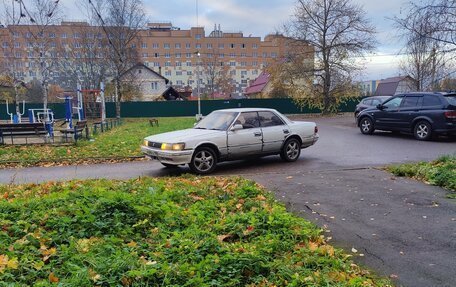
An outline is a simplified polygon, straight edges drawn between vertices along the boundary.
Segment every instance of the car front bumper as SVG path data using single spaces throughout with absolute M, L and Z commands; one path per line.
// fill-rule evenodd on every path
M 162 150 L 145 146 L 141 146 L 141 152 L 145 154 L 148 157 L 152 159 L 157 160 L 163 163 L 177 165 L 181 165 L 190 163 L 193 154 L 193 150 L 174 151 Z

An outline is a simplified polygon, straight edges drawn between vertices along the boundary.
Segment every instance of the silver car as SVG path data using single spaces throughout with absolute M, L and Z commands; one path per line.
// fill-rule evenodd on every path
M 241 159 L 253 156 L 280 155 L 282 159 L 289 162 L 296 161 L 299 157 L 302 148 L 306 148 L 318 141 L 318 128 L 314 122 L 292 121 L 274 109 L 256 108 L 240 108 L 214 111 L 204 118 L 192 128 L 145 137 L 141 150 L 146 156 L 159 161 L 165 166 L 170 167 L 187 164 L 194 173 L 201 174 L 208 174 L 214 170 L 217 163 L 223 161 Z

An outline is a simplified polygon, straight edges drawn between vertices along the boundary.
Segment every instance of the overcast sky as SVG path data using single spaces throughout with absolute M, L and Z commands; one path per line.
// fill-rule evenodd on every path
M 258 36 L 263 37 L 269 33 L 273 33 L 280 30 L 281 26 L 289 20 L 294 11 L 296 0 L 198 0 L 198 24 L 205 27 L 207 35 L 213 28 L 215 23 L 220 24 L 223 31 L 242 31 L 245 36 Z M 368 17 L 377 28 L 377 37 L 379 45 L 375 54 L 366 60 L 366 69 L 358 78 L 362 80 L 379 79 L 399 75 L 398 61 L 400 57 L 395 55 L 401 51 L 401 44 L 392 26 L 391 18 L 396 15 L 400 15 L 401 9 L 407 2 L 403 0 L 352 0 L 356 3 L 363 5 Z M 197 25 L 196 0 L 144 0 L 147 17 L 152 21 L 171 21 L 173 25 L 185 29 Z M 62 0 L 61 2 L 70 19 L 80 20 L 84 18 L 75 5 L 73 0 Z

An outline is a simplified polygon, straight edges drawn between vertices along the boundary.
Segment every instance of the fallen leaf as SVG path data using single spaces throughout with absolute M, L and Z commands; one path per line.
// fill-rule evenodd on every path
M 49 275 L 49 281 L 53 283 L 55 283 L 59 282 L 59 278 L 55 276 L 53 272 L 52 271 Z
M 220 242 L 224 242 L 225 240 L 226 239 L 232 237 L 232 236 L 231 234 L 227 234 L 225 235 L 221 235 L 217 236 L 218 241 Z
M 395 279 L 399 277 L 399 276 L 395 274 L 391 274 L 389 277 L 393 279 Z
M 357 249 L 353 248 L 350 250 L 354 253 L 357 253 L 359 251 Z
M 290 176 L 286 177 L 286 179 L 292 179 L 293 177 L 294 176 Z
M 133 241 L 132 241 L 128 243 L 127 242 L 127 246 L 132 247 L 137 247 L 137 243 Z

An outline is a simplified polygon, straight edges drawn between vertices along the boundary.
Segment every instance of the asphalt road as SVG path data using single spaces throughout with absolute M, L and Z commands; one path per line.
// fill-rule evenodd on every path
M 222 163 L 217 170 L 215 175 L 241 175 L 259 182 L 274 193 L 277 199 L 285 203 L 289 209 L 325 228 L 327 236 L 332 237 L 333 244 L 344 248 L 349 252 L 354 248 L 358 252 L 352 252 L 356 261 L 374 270 L 378 274 L 392 277 L 398 285 L 414 287 L 438 287 L 455 286 L 456 278 L 456 201 L 446 199 L 444 190 L 411 180 L 394 177 L 378 168 L 388 164 L 434 159 L 441 155 L 456 153 L 456 139 L 450 139 L 428 142 L 415 141 L 412 136 L 377 133 L 371 136 L 362 135 L 356 127 L 351 116 L 329 118 L 314 118 L 320 129 L 320 139 L 315 146 L 305 149 L 297 163 L 284 163 L 276 156 L 253 160 Z M 155 162 L 143 161 L 128 163 L 81 166 L 0 170 L 0 183 L 40 182 L 50 180 L 63 180 L 77 178 L 110 178 L 123 179 L 141 176 L 173 176 L 188 172 L 188 168 L 168 169 Z

